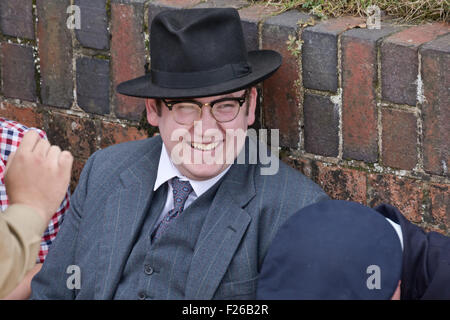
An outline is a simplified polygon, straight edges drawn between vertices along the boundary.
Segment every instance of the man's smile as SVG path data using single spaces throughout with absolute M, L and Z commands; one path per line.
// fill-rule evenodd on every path
M 210 143 L 201 143 L 191 142 L 190 144 L 192 148 L 197 150 L 204 151 L 210 151 L 215 149 L 220 143 L 219 141 L 215 142 L 214 141 Z

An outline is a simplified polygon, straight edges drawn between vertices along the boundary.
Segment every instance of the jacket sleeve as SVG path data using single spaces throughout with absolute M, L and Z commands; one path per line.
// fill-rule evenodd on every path
M 4 297 L 16 287 L 26 274 L 35 264 L 36 259 L 40 246 L 40 239 L 46 227 L 45 221 L 30 207 L 23 205 L 10 205 L 0 217 L 0 298 Z
M 375 209 L 392 220 L 400 224 L 402 230 L 404 247 L 402 272 L 401 295 L 401 299 L 409 300 L 424 299 L 450 299 L 450 238 L 436 232 L 426 232 L 406 219 L 397 208 L 386 204 L 382 204 Z

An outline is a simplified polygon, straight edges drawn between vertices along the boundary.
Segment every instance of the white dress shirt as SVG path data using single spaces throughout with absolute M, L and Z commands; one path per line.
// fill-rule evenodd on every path
M 231 166 L 228 167 L 218 175 L 208 180 L 198 181 L 189 179 L 181 174 L 177 168 L 173 164 L 165 146 L 163 142 L 158 168 L 157 175 L 154 187 L 155 192 L 161 185 L 175 177 L 177 177 L 183 181 L 189 181 L 193 189 L 185 203 L 184 208 L 187 208 L 196 199 L 208 190 L 228 171 Z M 174 208 L 173 189 L 171 183 L 168 183 L 168 189 L 165 206 L 160 215 L 156 224 L 157 225 L 170 210 Z

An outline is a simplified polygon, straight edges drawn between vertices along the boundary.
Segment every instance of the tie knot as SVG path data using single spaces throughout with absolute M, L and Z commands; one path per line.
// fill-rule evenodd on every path
M 184 206 L 185 203 L 189 195 L 193 190 L 191 185 L 190 185 L 189 181 L 181 181 L 178 177 L 174 177 L 171 182 L 173 190 L 174 204 L 174 208 L 177 210 L 183 210 Z

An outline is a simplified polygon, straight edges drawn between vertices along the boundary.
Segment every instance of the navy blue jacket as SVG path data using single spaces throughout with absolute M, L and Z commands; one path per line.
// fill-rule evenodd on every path
M 403 234 L 404 249 L 401 290 L 401 300 L 430 299 L 450 299 L 450 238 L 435 232 L 426 233 L 419 227 L 410 222 L 402 215 L 398 209 L 387 204 L 383 204 L 374 208 L 384 216 L 400 224 Z

